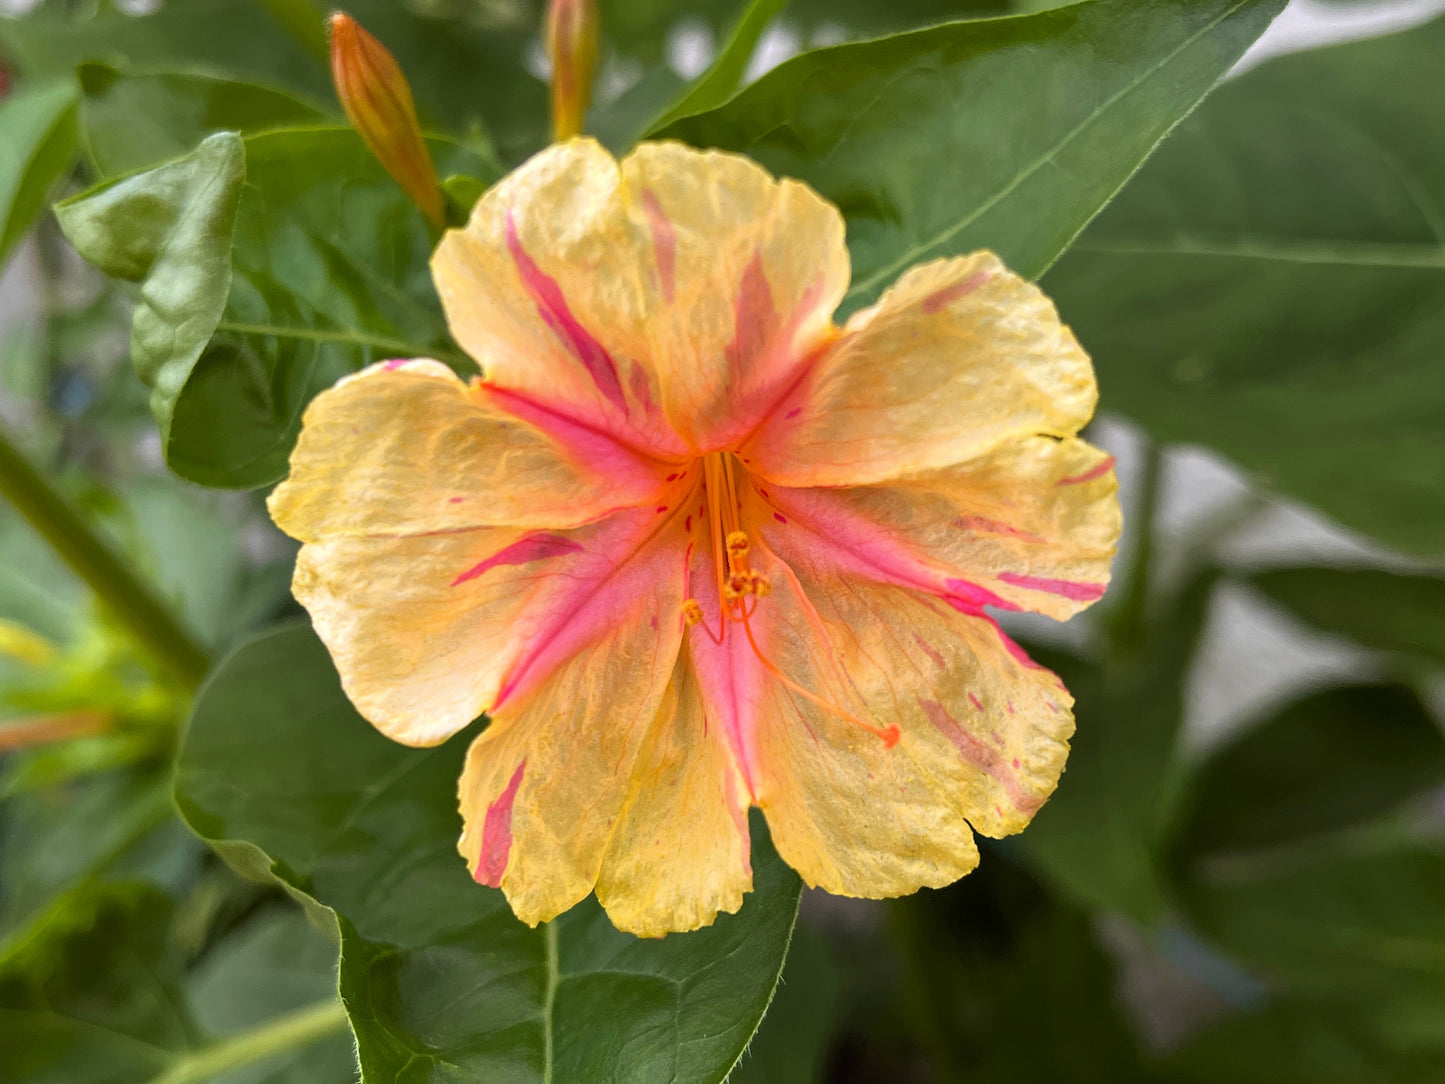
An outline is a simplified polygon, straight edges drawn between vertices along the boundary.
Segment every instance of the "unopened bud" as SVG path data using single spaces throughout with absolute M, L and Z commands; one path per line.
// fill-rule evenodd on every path
M 396 60 L 384 46 L 346 13 L 334 12 L 329 19 L 332 73 L 337 93 L 348 119 L 377 159 L 438 230 L 445 226 L 445 203 L 438 176 L 421 133 L 410 88 Z
M 580 134 L 589 104 L 598 50 L 599 18 L 595 0 L 549 0 L 545 28 L 546 47 L 551 64 L 551 99 L 553 138 L 560 141 Z

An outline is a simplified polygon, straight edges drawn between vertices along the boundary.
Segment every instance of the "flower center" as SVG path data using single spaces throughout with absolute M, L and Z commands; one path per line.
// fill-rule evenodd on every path
M 719 604 L 718 628 L 716 633 L 704 623 L 704 611 L 696 599 L 688 598 L 683 605 L 683 615 L 688 627 L 700 626 L 716 644 L 722 645 L 731 625 L 740 626 L 748 644 L 761 666 L 787 689 L 840 718 L 873 733 L 890 749 L 901 736 L 897 725 L 881 727 L 861 719 L 799 685 L 770 660 L 759 647 L 751 622 L 761 600 L 772 592 L 768 579 L 750 566 L 752 543 L 741 522 L 741 501 L 737 475 L 742 469 L 730 452 L 709 453 L 703 457 L 703 483 Z

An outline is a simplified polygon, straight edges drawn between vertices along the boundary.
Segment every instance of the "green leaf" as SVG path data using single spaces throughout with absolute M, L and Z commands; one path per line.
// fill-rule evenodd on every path
M 1112 657 L 1094 669 L 1042 656 L 1041 660 L 1054 665 L 1076 699 L 1077 728 L 1061 785 L 1020 840 L 1024 848 L 1066 893 L 1089 905 L 1121 910 L 1145 924 L 1159 919 L 1166 905 L 1160 862 L 1160 841 L 1168 821 L 1176 743 L 1184 711 L 1185 680 L 1207 617 L 1217 573 L 1211 570 L 1198 574 L 1179 594 L 1160 606 L 1138 652 Z
M 788 0 L 749 0 L 727 41 L 712 64 L 667 111 L 650 125 L 650 132 L 660 131 L 678 119 L 704 112 L 721 104 L 738 89 L 749 61 L 765 29 L 787 5 Z
M 663 133 L 695 144 L 747 152 L 777 173 L 801 178 L 840 206 L 847 219 L 855 279 L 844 308 L 868 304 L 910 265 L 989 246 L 1022 275 L 1038 276 L 1130 175 L 1165 133 L 1201 98 L 1283 6 L 1280 0 L 1096 0 L 1053 11 L 1016 18 L 958 22 L 878 40 L 813 51 L 788 61 L 714 111 L 682 120 Z
M 1277 846 L 1385 816 L 1445 783 L 1445 739 L 1425 705 L 1411 689 L 1397 685 L 1365 685 L 1328 689 L 1295 701 L 1216 751 L 1196 770 L 1176 847 L 1181 861 L 1193 861 L 1208 853 Z
M 76 149 L 76 92 L 73 80 L 65 79 L 14 93 L 0 103 L 0 145 L 6 149 L 0 157 L 0 267 L 4 264 L 12 248 L 43 210 L 49 192 L 71 167 Z
M 246 924 L 209 952 L 191 977 L 190 991 L 194 1015 L 199 1027 L 217 1039 L 262 1026 L 280 1014 L 298 1012 L 336 997 L 337 946 L 311 925 L 297 908 L 271 908 Z M 343 1027 L 330 1036 L 296 1050 L 286 1050 L 209 1080 L 209 1084 L 353 1084 L 357 1075 L 353 1038 Z
M 1445 19 L 1395 36 L 1278 58 L 1223 87 L 1169 142 L 1080 240 L 1044 283 L 1097 362 L 1106 407 L 1132 416 L 1160 439 L 1205 444 L 1236 460 L 1262 480 L 1391 545 L 1422 552 L 1445 552 L 1445 447 L 1438 422 L 1445 389 L 1439 364 L 1445 336 L 1445 153 L 1430 133 L 1445 127 Z
M 56 209 L 64 230 L 81 254 L 111 275 L 141 283 L 132 336 L 132 359 L 151 391 L 168 464 L 179 474 L 204 485 L 239 488 L 263 486 L 282 478 L 305 404 L 318 392 L 364 364 L 394 356 L 435 356 L 465 364 L 451 344 L 429 276 L 430 239 L 415 208 L 348 128 L 319 128 L 209 137 L 190 156 L 67 201 Z M 489 173 L 486 163 L 451 143 L 431 141 L 444 172 Z
M 904 953 L 905 996 L 900 1008 L 923 1046 L 932 1054 L 936 1079 L 974 1084 L 1013 1084 L 1023 1081 L 1093 1081 L 1123 1084 L 1146 1080 L 1135 1043 L 1116 1004 L 1114 967 L 1095 939 L 1088 913 L 1047 893 L 1043 886 L 999 853 L 985 853 L 979 870 L 944 890 L 920 892 L 893 905 L 892 926 Z
M 1372 569 L 1286 568 L 1257 573 L 1247 581 L 1275 602 L 1322 631 L 1346 636 L 1368 647 L 1413 655 L 1437 664 L 1445 664 L 1445 580 L 1434 576 L 1408 575 Z
M 757 885 L 740 912 L 698 932 L 647 942 L 617 932 L 591 900 L 537 930 L 515 920 L 500 892 L 473 884 L 454 848 L 458 827 L 455 788 L 467 742 L 463 737 L 431 750 L 406 749 L 381 737 L 349 706 L 325 650 L 306 626 L 290 626 L 252 641 L 220 666 L 196 706 L 178 765 L 176 799 L 191 826 L 252 875 L 267 873 L 333 912 L 342 936 L 341 984 L 367 1079 L 591 1082 L 606 1079 L 720 1081 L 734 1064 L 761 1019 L 780 971 L 798 903 L 799 881 L 761 841 L 754 858 Z
M 78 73 L 83 95 L 81 129 L 91 161 L 102 176 L 116 176 L 185 154 L 206 136 L 219 131 L 235 131 L 247 134 L 270 128 L 307 126 L 329 119 L 324 111 L 284 90 L 188 71 L 128 73 L 102 63 L 83 64 Z
M 795 930 L 781 981 L 766 1018 L 742 1060 L 728 1078 L 728 1084 L 777 1084 L 783 1082 L 806 1084 L 822 1080 L 830 1045 L 843 1024 L 842 986 L 852 977 L 835 953 L 836 949 L 819 931 L 800 923 Z
M 0 1078 L 20 1084 L 57 1084 L 82 1081 L 86 1084 L 133 1084 L 151 1079 L 168 1064 L 172 1052 L 189 1044 L 192 1026 L 183 1007 L 182 963 L 169 936 L 171 899 L 153 888 L 134 884 L 82 885 L 57 901 L 36 935 L 0 953 Z

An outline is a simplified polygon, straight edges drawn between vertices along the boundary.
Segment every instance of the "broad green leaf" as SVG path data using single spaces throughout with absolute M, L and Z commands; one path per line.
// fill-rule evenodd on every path
M 844 961 L 835 956 L 836 948 L 822 933 L 800 922 L 794 932 L 782 978 L 762 1026 L 750 1044 L 743 1059 L 728 1078 L 728 1084 L 776 1084 L 782 1082 L 809 1084 L 822 1080 L 831 1044 L 844 1024 L 842 988 L 853 976 L 848 973 Z
M 306 626 L 290 626 L 254 640 L 220 666 L 197 704 L 178 764 L 176 799 L 190 825 L 251 874 L 271 873 L 294 891 L 333 911 L 342 939 L 341 984 L 367 1080 L 594 1082 L 608 1079 L 722 1081 L 761 1020 L 779 974 L 797 907 L 799 881 L 761 841 L 755 854 L 756 888 L 740 912 L 695 933 L 646 942 L 617 932 L 591 900 L 537 930 L 516 921 L 500 892 L 473 884 L 454 848 L 459 825 L 455 788 L 467 742 L 463 736 L 432 750 L 407 749 L 381 738 L 349 705 L 325 650 Z
M 1194 773 L 1176 848 L 1180 861 L 1192 861 L 1207 853 L 1276 846 L 1385 816 L 1445 784 L 1445 739 L 1426 707 L 1412 690 L 1395 684 L 1330 688 L 1293 702 L 1212 754 Z
M 1299 568 L 1272 569 L 1255 574 L 1247 581 L 1274 601 L 1317 628 L 1353 639 L 1368 647 L 1404 653 L 1445 665 L 1445 578 L 1402 574 L 1372 569 Z
M 1096 362 L 1106 406 L 1138 420 L 1160 439 L 1205 444 L 1230 457 L 1270 485 L 1394 546 L 1421 552 L 1445 552 L 1445 438 L 1439 425 L 1445 382 L 1439 363 L 1445 341 L 1445 143 L 1427 134 L 1445 128 L 1445 18 L 1398 35 L 1275 59 L 1222 88 L 1165 146 L 1044 282 Z
M 183 964 L 169 936 L 171 901 L 164 893 L 139 884 L 81 885 L 54 903 L 50 917 L 31 938 L 7 944 L 0 954 L 0 1079 L 17 1084 L 137 1084 L 160 1074 L 175 1051 L 189 1045 L 193 1027 L 182 1004 Z
M 236 131 L 246 134 L 272 128 L 309 126 L 329 119 L 320 108 L 288 92 L 268 86 L 231 80 L 207 74 L 181 71 L 129 73 L 101 63 L 85 63 L 78 72 L 83 93 L 81 119 L 83 138 L 91 161 L 101 176 L 117 176 L 185 154 L 206 136 L 219 131 Z
M 1095 668 L 1060 660 L 1056 667 L 1076 700 L 1077 731 L 1059 788 L 1021 838 L 1022 846 L 1066 893 L 1090 905 L 1120 910 L 1145 923 L 1159 919 L 1166 905 L 1158 849 L 1167 823 L 1177 737 L 1183 718 L 1186 676 L 1206 620 L 1217 573 L 1208 570 L 1197 575 L 1178 595 L 1159 606 L 1139 651 L 1109 658 Z
M 72 80 L 64 79 L 16 92 L 0 102 L 0 266 L 4 265 L 11 249 L 43 210 L 48 193 L 71 167 L 76 147 L 76 90 Z
M 317 392 L 367 363 L 399 355 L 456 358 L 428 274 L 430 243 L 420 215 L 348 128 L 273 131 L 245 138 L 225 133 L 209 137 L 188 157 L 121 180 L 57 207 L 62 227 L 81 254 L 111 275 L 141 284 L 132 337 L 132 360 L 151 391 L 168 463 L 178 474 L 206 485 L 238 488 L 263 486 L 282 478 L 304 406 Z M 443 172 L 488 173 L 485 163 L 448 142 L 432 141 Z
M 1038 276 L 1130 175 L 1163 135 L 1206 93 L 1283 6 L 1279 0 L 1095 0 L 1058 10 L 1014 18 L 957 22 L 874 41 L 816 50 L 786 62 L 715 110 L 679 121 L 663 133 L 699 145 L 746 152 L 779 174 L 801 178 L 839 205 L 846 217 L 855 278 L 844 308 L 869 304 L 910 265 L 989 246 L 1024 276 Z

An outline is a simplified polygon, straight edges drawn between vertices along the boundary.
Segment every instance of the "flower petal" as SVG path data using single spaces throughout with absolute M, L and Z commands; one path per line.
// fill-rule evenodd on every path
M 591 893 L 631 796 L 639 787 L 637 770 L 668 697 L 681 643 L 682 557 L 667 540 L 654 540 L 628 561 L 624 574 L 595 594 L 577 621 L 595 626 L 585 640 L 567 643 L 547 677 L 513 696 L 505 694 L 488 729 L 472 743 L 459 787 L 464 830 L 458 846 L 478 881 L 504 890 L 518 918 L 532 925 L 554 917 Z M 605 614 L 606 623 L 596 624 L 590 618 Z
M 757 738 L 765 785 L 760 800 L 779 852 L 810 884 L 843 894 L 882 898 L 949 883 L 978 863 L 970 827 L 991 837 L 1020 831 L 1058 783 L 1072 729 L 1071 700 L 1051 673 L 1031 663 L 988 617 L 965 615 L 921 593 L 838 577 L 800 552 L 788 567 L 773 559 L 773 594 L 758 607 L 771 612 L 766 646 L 774 664 L 798 684 L 843 711 L 880 726 L 897 725 L 901 735 L 892 749 L 876 735 L 775 683 L 763 699 Z
M 520 701 L 566 663 L 570 655 L 613 631 L 616 623 L 644 601 L 680 594 L 683 553 L 676 553 L 668 580 L 655 583 L 660 517 L 647 509 L 617 513 L 602 522 L 566 532 L 497 528 L 403 536 L 334 535 L 301 547 L 292 588 L 334 658 L 347 694 L 362 715 L 393 739 L 413 745 L 434 745 L 499 705 Z M 677 612 L 677 603 L 649 614 Z
M 495 525 L 565 528 L 595 520 L 620 506 L 652 504 L 667 487 L 662 466 L 591 432 L 554 427 L 547 436 L 495 406 L 487 389 L 467 385 L 441 363 L 423 359 L 376 364 L 322 392 L 308 406 L 288 477 L 272 494 L 267 504 L 278 526 L 304 543 L 335 534 L 420 534 Z
M 1089 359 L 1040 290 L 1006 270 L 993 253 L 979 252 L 966 257 L 933 262 L 911 270 L 871 308 L 854 315 L 843 334 L 791 393 L 781 399 L 741 455 L 750 470 L 774 483 L 792 486 L 856 485 L 898 478 L 975 458 L 1004 441 L 1031 434 L 1071 437 L 1090 419 L 1098 393 Z
M 800 183 L 775 180 L 746 158 L 667 143 L 642 145 L 620 164 L 591 139 L 554 144 L 482 196 L 466 228 L 446 235 L 432 260 L 434 276 L 455 338 L 484 366 L 486 382 L 498 390 L 667 458 L 719 446 L 744 434 L 793 380 L 808 355 L 831 333 L 830 315 L 845 289 L 849 270 L 838 211 Z
M 801 536 L 791 543 L 829 556 L 838 572 L 922 590 L 949 599 L 958 609 L 978 611 L 983 605 L 1039 612 L 1062 621 L 1097 600 L 1105 591 L 1121 526 L 1112 458 L 1081 440 L 1030 436 L 1009 441 L 967 462 L 882 485 L 829 489 L 762 487 L 774 514 L 758 513 L 762 535 L 777 545 L 788 545 L 783 535 Z
M 650 938 L 711 924 L 719 911 L 737 912 L 752 884 L 746 791 L 719 729 L 707 725 L 694 676 L 685 660 L 680 662 L 634 771 L 631 798 L 614 832 L 596 888 L 598 899 L 617 928 Z

